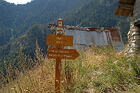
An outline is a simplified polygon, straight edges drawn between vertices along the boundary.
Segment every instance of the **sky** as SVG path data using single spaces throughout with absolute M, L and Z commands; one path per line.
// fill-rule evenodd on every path
M 19 4 L 25 4 L 32 1 L 33 0 L 4 0 L 10 3 Z

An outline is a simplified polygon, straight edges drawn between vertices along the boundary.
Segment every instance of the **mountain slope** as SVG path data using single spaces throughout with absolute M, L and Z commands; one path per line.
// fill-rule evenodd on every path
M 22 52 L 28 56 L 33 57 L 34 55 L 34 50 L 36 45 L 36 41 L 38 42 L 40 47 L 43 51 L 45 54 L 46 50 L 46 46 L 47 47 L 45 42 L 46 40 L 46 34 L 49 33 L 48 26 L 46 25 L 40 25 L 43 24 L 47 24 L 50 22 L 52 22 L 63 15 L 66 15 L 67 12 L 73 11 L 78 8 L 86 2 L 88 1 L 83 0 L 68 0 L 70 1 L 64 0 L 34 0 L 34 1 L 26 5 L 20 5 L 16 6 L 13 4 L 11 4 L 4 2 L 1 4 L 0 5 L 0 11 L 2 15 L 1 17 L 0 15 L 0 42 L 0 63 L 3 65 L 4 60 L 8 65 L 8 63 L 17 64 L 18 62 L 16 60 L 19 53 L 20 48 L 22 47 Z
M 75 25 L 85 26 L 96 27 L 120 27 L 120 28 L 124 42 L 125 41 L 126 43 L 127 39 L 127 33 L 129 30 L 129 19 L 125 17 L 114 16 L 114 12 L 116 8 L 117 4 L 117 1 L 115 0 L 93 0 L 91 1 L 76 11 L 74 12 L 70 15 L 64 17 L 65 21 L 64 23 L 66 24 Z
M 1 35 L 0 38 L 4 38 L 2 36 L 6 35 L 6 40 L 0 42 L 0 46 L 6 44 L 10 41 L 15 39 L 23 34 L 28 28 L 34 24 L 45 24 L 54 20 L 58 18 L 66 11 L 70 11 L 79 7 L 87 1 L 83 0 L 49 0 L 35 0 L 25 5 L 17 5 L 17 6 L 13 4 L 8 3 L 4 1 L 0 3 L 0 14 L 1 12 L 0 21 L 0 31 Z

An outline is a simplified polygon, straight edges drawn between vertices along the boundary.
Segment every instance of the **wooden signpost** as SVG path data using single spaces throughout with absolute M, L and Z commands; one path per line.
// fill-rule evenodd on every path
M 55 76 L 55 93 L 60 93 L 60 80 L 61 76 L 60 78 L 61 74 L 61 60 L 64 59 L 69 59 L 73 60 L 77 58 L 79 55 L 79 53 L 74 49 L 62 49 L 63 46 L 73 46 L 73 36 L 67 36 L 62 34 L 63 32 L 63 21 L 62 19 L 58 19 L 57 24 L 57 35 L 47 35 L 47 37 L 46 44 L 49 45 L 54 45 L 57 47 L 55 48 L 48 48 L 47 57 L 50 59 L 56 59 L 56 63 Z
M 52 45 L 59 46 L 57 45 L 66 46 L 73 46 L 73 36 L 57 35 L 49 34 L 51 35 L 47 35 L 47 39 L 46 44 L 48 45 Z
M 56 58 L 65 59 L 69 59 L 73 60 L 77 58 L 79 55 L 79 54 L 76 50 L 72 49 L 62 49 L 52 48 L 48 48 L 48 53 L 47 54 L 48 58 L 53 58 L 58 59 Z

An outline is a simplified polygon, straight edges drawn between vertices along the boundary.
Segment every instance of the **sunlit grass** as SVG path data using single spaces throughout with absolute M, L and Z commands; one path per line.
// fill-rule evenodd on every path
M 64 93 L 120 93 L 124 92 L 128 93 L 130 92 L 138 93 L 140 90 L 140 85 L 139 87 L 140 81 L 140 61 L 138 57 L 129 57 L 125 55 L 122 53 L 116 53 L 112 48 L 108 47 L 91 47 L 91 48 L 84 50 L 84 49 L 79 51 L 80 55 L 76 60 L 64 60 L 62 61 L 61 84 L 61 92 Z M 20 73 L 15 80 L 11 79 L 9 74 L 8 78 L 9 84 L 8 84 L 1 89 L 0 88 L 0 93 L 49 93 L 53 93 L 54 91 L 55 65 L 55 60 L 49 60 L 41 53 L 39 48 L 37 48 L 35 54 L 36 52 L 36 59 L 34 59 L 34 61 L 38 61 L 39 65 L 38 64 L 33 68 L 29 70 L 24 70 L 23 73 L 19 72 L 17 73 Z M 7 69 L 11 69 L 10 67 Z

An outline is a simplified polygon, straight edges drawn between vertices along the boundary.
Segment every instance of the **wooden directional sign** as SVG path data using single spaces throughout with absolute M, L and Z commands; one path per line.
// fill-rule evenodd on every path
M 62 19 L 58 19 L 57 24 L 57 35 L 52 35 L 54 34 L 48 35 L 47 36 L 46 44 L 49 45 L 54 45 L 57 47 L 55 48 L 48 48 L 47 58 L 48 56 L 48 58 L 52 58 L 56 59 L 56 63 L 55 76 L 55 93 L 61 93 L 60 91 L 61 71 L 61 59 L 72 59 L 72 60 L 76 59 L 79 55 L 79 54 L 76 50 L 72 49 L 62 49 L 63 46 L 73 46 L 73 36 L 69 36 L 63 35 L 64 34 L 60 32 L 63 32 L 63 21 Z
M 49 34 L 51 35 L 47 35 L 47 37 L 46 44 L 49 45 L 54 45 L 59 46 L 57 45 L 66 46 L 73 46 L 73 36 L 59 35 L 55 35 Z
M 63 59 L 72 59 L 72 60 L 76 59 L 79 55 L 79 54 L 76 50 L 72 49 L 62 49 L 52 48 L 48 48 L 48 55 L 47 53 L 48 58 L 53 58 L 58 59 L 56 58 Z

